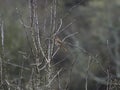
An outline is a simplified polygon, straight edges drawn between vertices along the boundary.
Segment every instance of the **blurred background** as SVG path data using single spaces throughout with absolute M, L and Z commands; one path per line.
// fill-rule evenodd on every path
M 86 81 L 86 77 L 87 77 L 88 83 L 88 90 L 107 90 L 107 85 L 104 83 L 108 80 L 108 76 L 110 76 L 110 80 L 112 81 L 117 80 L 115 81 L 119 84 L 120 72 L 120 10 L 120 0 L 57 0 L 57 18 L 60 19 L 62 18 L 63 22 L 62 24 L 62 28 L 66 27 L 68 24 L 68 26 L 58 37 L 63 38 L 67 35 L 77 32 L 77 34 L 65 40 L 66 43 L 65 46 L 68 50 L 68 52 L 60 51 L 56 56 L 54 61 L 55 63 L 57 59 L 61 60 L 65 57 L 67 59 L 58 66 L 59 68 L 63 67 L 67 67 L 68 68 L 72 67 L 71 81 L 69 86 L 69 90 L 85 90 Z M 0 22 L 3 21 L 4 35 L 4 51 L 5 55 L 4 60 L 7 62 L 4 67 L 6 67 L 5 72 L 6 73 L 5 77 L 9 80 L 13 80 L 18 78 L 22 75 L 25 79 L 23 84 L 26 84 L 28 81 L 29 76 L 30 78 L 30 73 L 29 68 L 31 67 L 30 64 L 33 61 L 30 59 L 31 55 L 29 46 L 28 48 L 29 43 L 27 39 L 26 32 L 25 28 L 21 25 L 20 20 L 21 16 L 26 24 L 26 25 L 30 23 L 28 22 L 29 18 L 29 5 L 28 0 L 0 0 Z M 49 18 L 50 12 L 45 12 L 46 8 L 48 8 L 49 10 L 52 0 L 48 0 L 47 4 L 46 5 L 46 0 L 38 0 L 38 10 L 40 29 L 42 30 L 43 25 L 43 21 L 47 16 L 47 22 L 49 22 Z M 1 58 L 3 56 L 2 49 L 2 39 L 0 36 L 0 56 Z M 63 81 L 67 76 L 67 71 L 65 71 L 63 77 Z M 119 85 L 114 87 L 113 86 L 111 90 L 115 90 L 115 88 L 120 88 Z M 76 60 L 73 67 L 70 63 L 74 61 L 72 60 Z M 22 71 L 20 66 L 23 66 L 27 68 L 23 70 Z M 49 28 L 45 31 L 47 33 L 49 32 Z M 0 35 L 1 37 L 2 36 L 1 32 L 0 30 Z M 24 89 L 22 90 L 26 90 L 28 89 Z M 29 32 L 28 35 L 29 37 Z

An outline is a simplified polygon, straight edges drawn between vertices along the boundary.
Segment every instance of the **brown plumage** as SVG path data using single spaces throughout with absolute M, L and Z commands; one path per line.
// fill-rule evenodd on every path
M 67 50 L 65 46 L 63 41 L 57 36 L 55 38 L 55 45 L 62 49 L 64 49 L 64 51 L 68 51 Z

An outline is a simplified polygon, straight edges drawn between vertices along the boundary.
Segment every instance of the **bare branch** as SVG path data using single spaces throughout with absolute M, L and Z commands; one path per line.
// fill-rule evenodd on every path
M 75 18 L 72 22 L 67 25 L 56 34 L 58 34 L 62 33 L 64 30 L 68 30 L 66 29 L 68 28 L 76 21 Z
M 78 32 L 75 32 L 75 33 L 67 35 L 67 36 L 63 38 L 62 42 L 63 42 L 68 38 L 74 36 L 76 34 L 78 34 Z
M 5 22 L 1 21 L 0 27 L 1 31 L 1 36 L 2 42 L 1 40 L 2 48 L 3 54 L 4 52 L 4 31 L 3 26 L 4 28 L 3 23 Z
M 54 76 L 49 82 L 46 86 L 49 87 L 50 85 L 57 76 L 58 74 L 59 76 L 59 74 L 63 69 L 62 67 L 56 74 L 55 76 L 54 74 Z
M 9 62 L 4 61 L 5 64 L 13 65 L 12 66 L 21 68 L 27 70 L 31 70 L 29 68 L 22 66 Z

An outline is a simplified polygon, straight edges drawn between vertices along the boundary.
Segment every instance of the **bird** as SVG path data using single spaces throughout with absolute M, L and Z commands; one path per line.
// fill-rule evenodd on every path
M 64 49 L 64 51 L 68 51 L 67 50 L 64 44 L 65 44 L 57 35 L 55 38 L 55 45 L 61 49 Z

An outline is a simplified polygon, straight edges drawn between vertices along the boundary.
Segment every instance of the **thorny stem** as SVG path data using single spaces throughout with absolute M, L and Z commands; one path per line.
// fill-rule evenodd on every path
M 52 39 L 49 39 L 48 46 L 48 63 L 47 61 L 48 65 L 48 82 L 49 84 L 47 86 L 50 90 L 51 85 L 51 81 L 50 83 L 51 79 L 52 75 L 51 63 L 53 50 L 54 48 L 54 36 L 53 38 L 51 37 L 50 38 Z M 51 29 L 52 33 L 50 33 L 50 36 L 52 35 L 51 34 L 55 32 L 56 26 L 56 18 L 55 20 L 56 16 L 56 0 L 53 0 L 53 6 L 51 6 Z
M 3 81 L 2 78 L 3 80 L 2 75 L 3 70 L 2 65 L 2 58 L 0 56 L 0 83 L 1 85 Z
M 1 27 L 1 33 L 2 43 L 1 41 L 2 45 L 2 50 L 4 54 L 4 33 L 3 26 L 3 22 L 2 20 Z
M 35 47 L 35 51 L 38 56 L 40 50 L 41 51 L 43 56 L 47 62 L 47 59 L 44 51 L 42 47 L 41 40 L 39 35 L 40 34 L 40 31 L 39 31 L 39 26 L 38 26 L 38 16 L 37 16 L 37 11 L 36 11 L 37 5 L 36 4 L 37 3 L 36 0 L 30 0 L 30 12 L 31 12 L 30 18 L 31 17 L 31 32 L 32 32 L 32 39 L 34 44 L 34 47 Z M 41 49 L 39 50 L 39 49 Z M 38 42 L 38 43 L 37 43 Z
M 86 77 L 85 88 L 85 90 L 88 90 L 88 74 L 90 66 L 91 60 L 91 56 L 89 56 L 88 67 L 87 68 L 86 75 L 87 73 Z
M 3 61 L 2 60 L 4 56 L 4 35 L 3 24 L 3 20 L 0 25 L 1 33 L 1 37 L 2 41 L 1 39 L 2 49 L 2 54 L 3 54 L 0 58 L 0 79 L 1 81 L 0 82 L 2 85 L 3 81 Z
M 52 55 L 54 47 L 54 39 L 50 37 L 48 44 L 47 53 L 48 54 L 45 54 L 45 50 L 43 48 L 41 43 L 41 39 L 39 35 L 40 35 L 40 32 L 38 22 L 38 18 L 36 8 L 37 8 L 36 1 L 37 0 L 31 0 L 29 1 L 30 3 L 30 13 L 31 13 L 30 15 L 31 19 L 30 24 L 31 22 L 31 26 L 30 30 L 31 28 L 32 39 L 34 44 L 35 52 L 36 57 L 34 58 L 36 58 L 36 62 L 39 63 L 39 60 L 37 58 L 39 58 L 40 51 L 41 52 L 46 61 L 47 65 L 46 64 L 47 76 L 47 81 L 49 84 L 47 88 L 49 88 L 50 90 L 51 86 L 51 81 L 50 83 L 52 76 L 52 72 L 51 65 Z M 51 6 L 51 31 L 53 31 L 49 34 L 52 35 L 52 33 L 54 33 L 56 29 L 56 18 L 55 20 L 56 16 L 56 0 L 53 1 L 53 6 Z
M 37 0 L 29 0 L 30 17 L 30 24 L 29 28 L 31 33 L 33 45 L 34 47 L 34 49 L 32 49 L 36 63 L 36 67 L 39 71 L 38 72 L 42 71 L 40 70 L 45 70 L 45 76 L 47 76 L 45 83 L 46 82 L 47 82 L 45 86 L 47 86 L 44 88 L 49 88 L 47 89 L 52 90 L 52 87 L 51 87 L 53 80 L 57 77 L 58 73 L 60 73 L 61 69 L 56 75 L 53 75 L 53 71 L 51 62 L 54 56 L 59 51 L 59 47 L 58 50 L 54 50 L 55 44 L 55 37 L 56 35 L 61 33 L 62 32 L 72 24 L 73 24 L 73 22 L 69 24 L 65 27 L 63 29 L 61 28 L 63 23 L 62 24 L 62 19 L 60 19 L 60 24 L 57 28 L 56 16 L 57 18 L 56 12 L 57 14 L 56 10 L 57 12 L 56 8 L 57 10 L 56 6 L 57 0 L 53 0 L 52 5 L 50 11 L 50 29 L 48 42 L 47 47 L 47 52 L 45 48 L 44 50 L 42 43 L 43 43 L 42 39 L 43 40 L 40 35 L 41 35 L 41 33 L 39 27 L 38 15 L 37 10 Z M 45 60 L 45 66 L 44 64 L 42 68 L 39 68 L 38 66 L 40 63 L 40 55 L 41 53 L 44 58 L 43 61 Z M 46 17 L 44 20 L 44 24 L 43 29 L 44 33 L 47 33 L 44 31 L 48 31 L 46 29 L 46 19 L 47 21 Z M 61 41 L 64 41 L 68 38 L 75 35 L 76 34 L 78 33 L 74 33 L 69 35 L 68 35 Z M 21 20 L 22 24 L 26 27 L 26 25 L 24 25 L 23 20 Z M 36 78 L 37 77 L 33 77 L 33 79 L 35 78 L 36 81 Z M 32 73 L 36 73 L 35 71 Z M 46 4 L 47 2 L 47 0 L 46 0 Z M 33 82 L 35 81 L 33 80 L 32 80 Z M 34 84 L 36 84 L 35 82 Z M 34 85 L 33 86 L 34 88 Z

